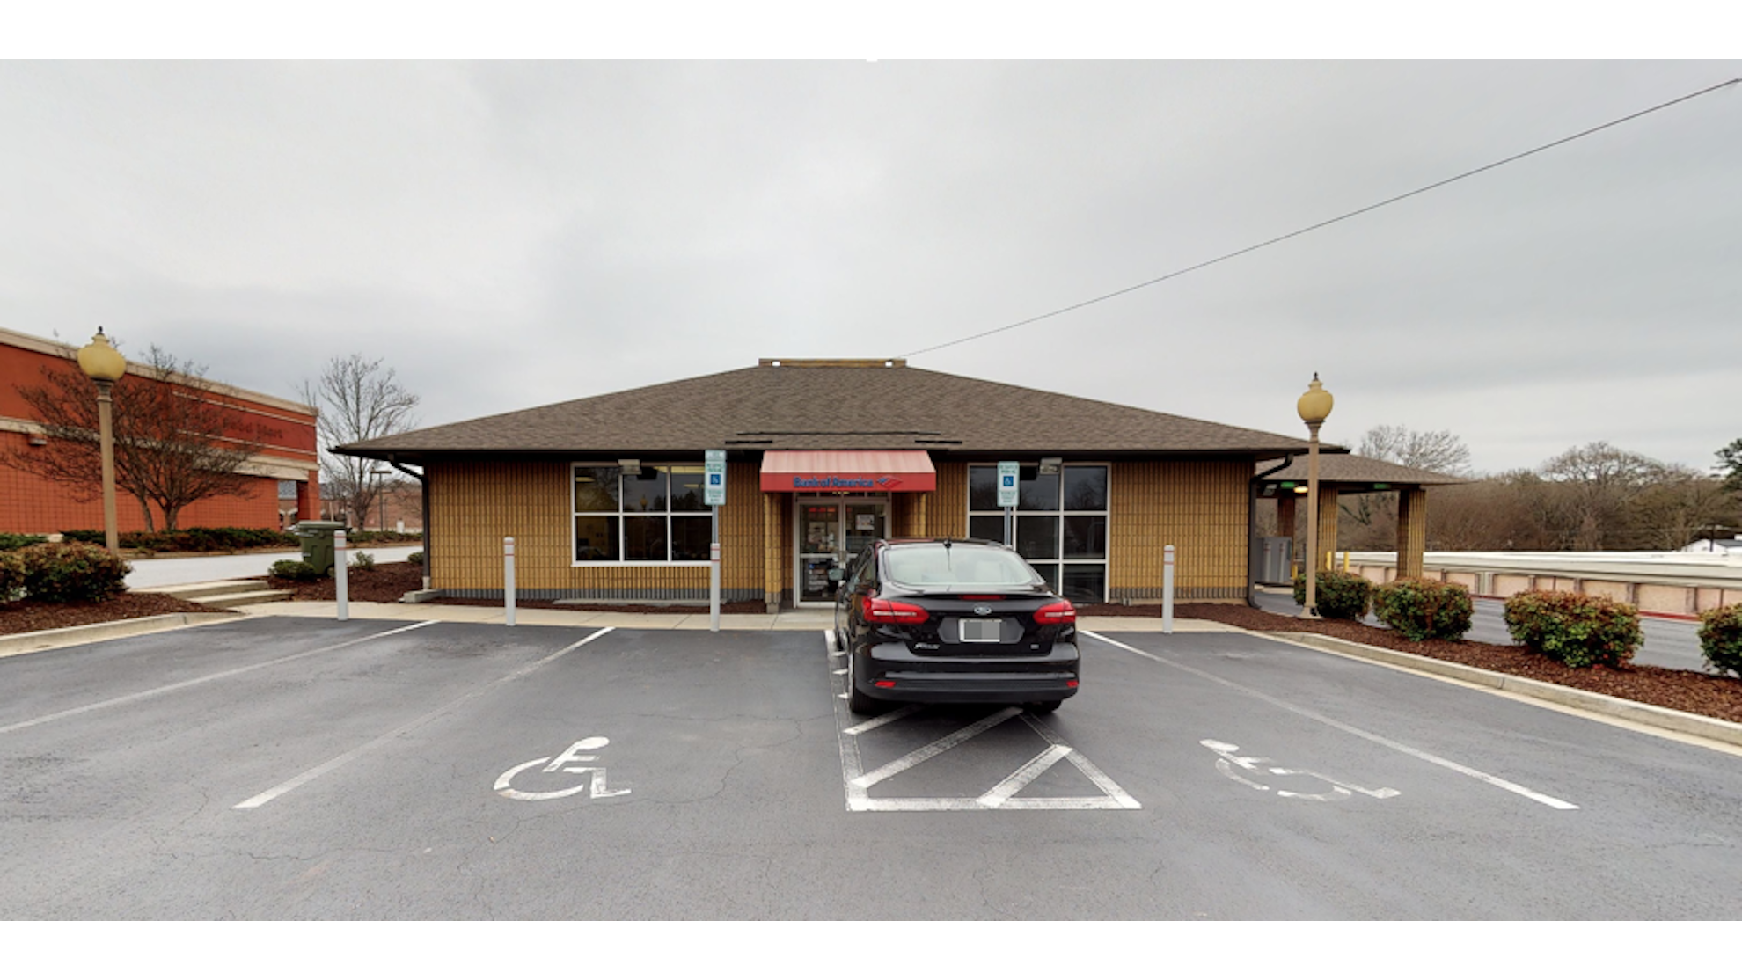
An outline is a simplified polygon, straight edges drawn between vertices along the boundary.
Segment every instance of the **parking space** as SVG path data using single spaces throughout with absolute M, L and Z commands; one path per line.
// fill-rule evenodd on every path
M 844 787 L 849 810 L 881 812 L 998 809 L 1138 809 L 1141 805 L 1050 727 L 1045 716 L 1015 707 L 894 706 L 884 714 L 857 718 L 846 708 L 847 682 L 843 654 L 837 652 L 831 635 L 824 633 L 821 646 L 836 680 L 836 719 L 839 729 Z
M 900 708 L 869 718 L 846 711 L 840 664 L 819 632 L 700 632 L 472 624 L 247 620 L 0 661 L 0 882 L 0 914 L 8 918 L 544 918 L 982 918 L 1733 916 L 1742 913 L 1742 759 L 1246 634 L 1085 635 L 1084 691 L 1050 716 L 995 706 Z

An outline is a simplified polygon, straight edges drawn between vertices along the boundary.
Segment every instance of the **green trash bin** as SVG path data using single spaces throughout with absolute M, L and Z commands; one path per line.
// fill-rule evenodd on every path
M 333 532 L 340 530 L 350 531 L 346 523 L 329 521 L 302 521 L 289 528 L 301 541 L 302 560 L 323 575 L 332 573 L 335 562 Z

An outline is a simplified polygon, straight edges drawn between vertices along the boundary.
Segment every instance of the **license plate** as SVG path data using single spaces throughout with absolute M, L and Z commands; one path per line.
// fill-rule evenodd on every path
M 961 628 L 961 637 L 963 642 L 971 642 L 994 643 L 999 641 L 1001 620 L 997 619 L 964 619 L 959 621 Z

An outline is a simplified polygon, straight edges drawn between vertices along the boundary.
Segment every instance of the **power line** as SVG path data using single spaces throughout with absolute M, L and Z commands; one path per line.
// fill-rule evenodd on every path
M 1023 320 L 910 352 L 900 356 L 911 358 L 1011 330 L 1070 312 L 1150 286 L 1280 243 L 1485 172 L 1719 90 L 1742 83 L 1742 77 L 1737 77 L 1630 114 L 1574 134 L 1346 213 L 1124 288 Z

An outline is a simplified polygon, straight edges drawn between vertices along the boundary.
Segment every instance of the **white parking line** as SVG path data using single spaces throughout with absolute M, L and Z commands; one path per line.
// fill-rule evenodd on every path
M 1119 808 L 1138 809 L 1141 805 L 1086 758 L 1079 753 L 1072 752 L 1066 759 L 1087 777 Z M 1042 722 L 1030 715 L 1025 714 L 1022 719 L 1033 729 L 1054 746 L 1064 746 L 1058 737 Z
M 1295 705 L 1273 696 L 1164 657 L 1144 651 L 1090 631 L 1080 630 L 1081 634 L 1156 662 L 1173 667 L 1218 684 L 1229 687 L 1283 709 L 1371 742 L 1470 777 L 1553 808 L 1567 810 L 1579 809 L 1577 805 L 1530 789 L 1509 781 L 1358 728 Z
M 978 799 L 980 803 L 989 808 L 997 808 L 1023 789 L 1058 762 L 1071 754 L 1072 750 L 1067 746 L 1057 745 L 1050 746 Z
M 342 766 L 376 747 L 410 732 L 460 705 L 504 684 L 522 677 L 612 631 L 616 627 L 603 627 L 590 635 L 547 656 L 455 699 L 414 720 L 257 795 L 235 805 L 233 809 L 244 810 L 257 808 Z
M 1021 708 L 1007 707 L 966 727 L 954 732 L 869 773 L 852 780 L 852 785 L 867 788 L 905 771 L 969 740 L 1021 713 Z
M 438 621 L 423 621 L 414 624 L 356 638 L 339 643 L 247 666 L 234 668 L 151 689 L 66 710 L 1 727 L 0 734 L 5 734 L 102 709 L 131 703 L 249 672 L 335 651 L 380 638 L 432 625 Z
M 923 706 L 919 704 L 909 704 L 899 708 L 874 717 L 867 721 L 843 730 L 846 735 L 858 735 L 906 718 L 921 710 Z

